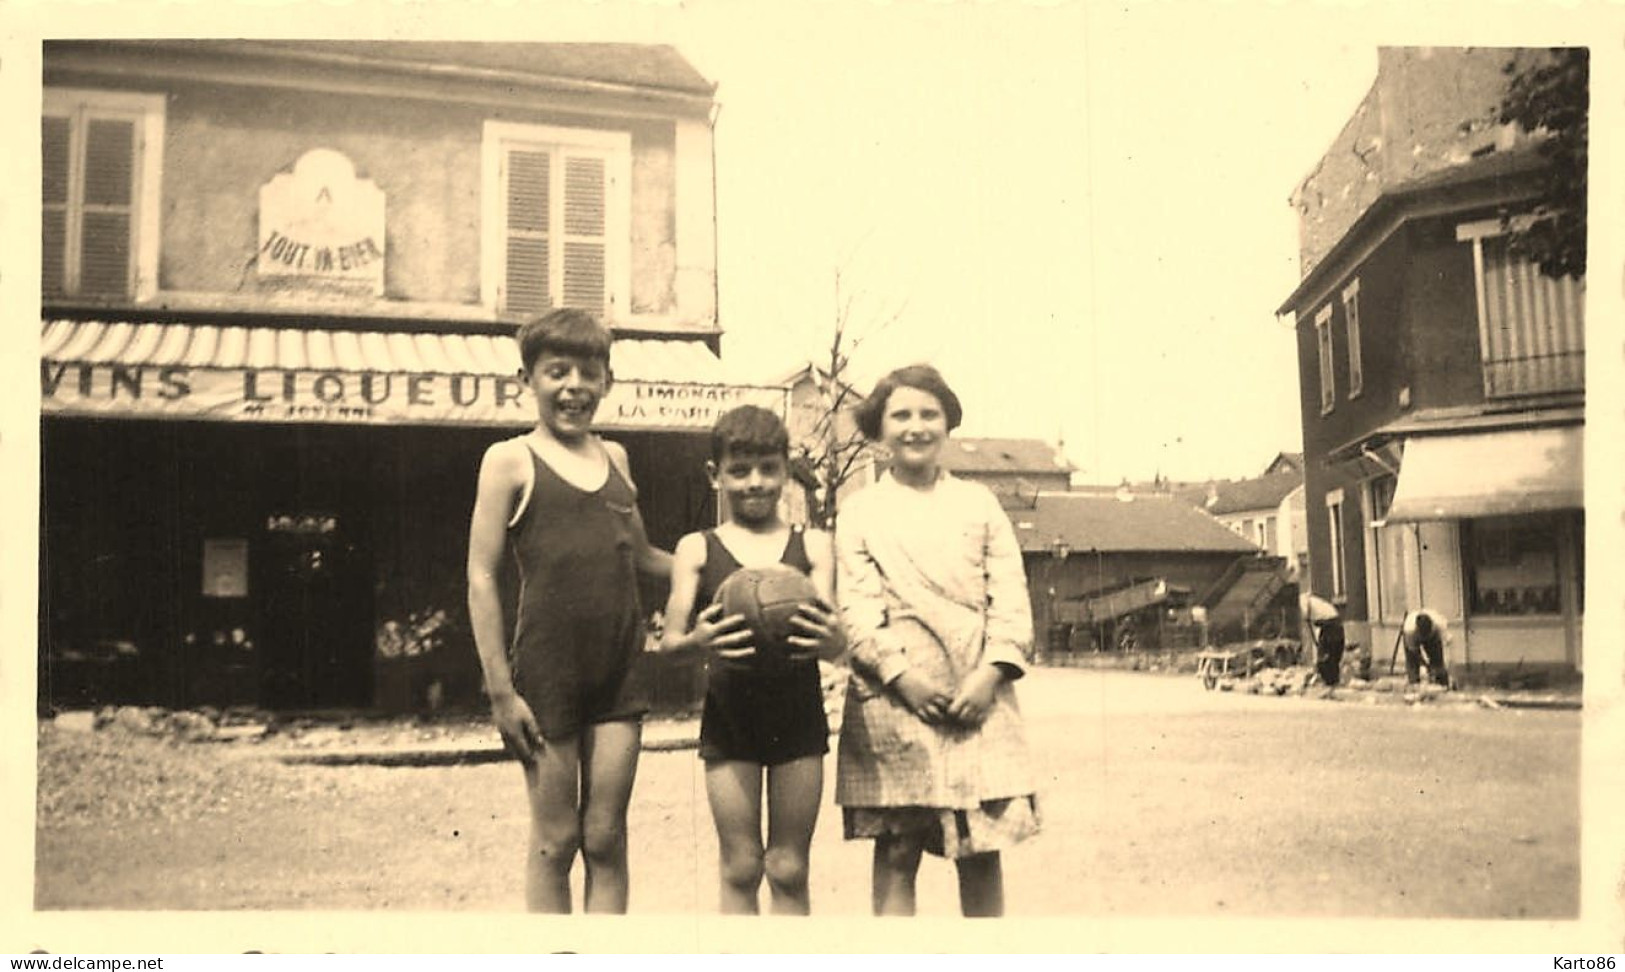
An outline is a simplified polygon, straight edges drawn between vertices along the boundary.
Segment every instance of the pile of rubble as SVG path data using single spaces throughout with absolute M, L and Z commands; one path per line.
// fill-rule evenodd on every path
M 1316 682 L 1312 668 L 1300 666 L 1261 669 L 1250 677 L 1233 676 L 1220 678 L 1215 687 L 1220 690 L 1249 694 L 1273 695 L 1304 694 Z
M 486 744 L 496 739 L 489 717 L 483 713 L 443 714 L 429 721 L 410 716 L 387 716 L 348 712 L 288 714 L 249 708 L 215 708 L 173 709 L 151 706 L 112 706 L 96 710 L 65 711 L 48 721 L 58 733 L 93 733 L 100 736 L 152 739 L 180 744 L 240 744 L 278 751 L 374 749 Z
M 1265 668 L 1247 677 L 1239 674 L 1220 676 L 1215 686 L 1218 690 L 1242 694 L 1272 696 L 1302 696 L 1315 698 L 1360 701 L 1369 704 L 1415 704 L 1436 701 L 1449 701 L 1498 709 L 1504 705 L 1533 705 L 1543 700 L 1515 697 L 1498 698 L 1493 694 L 1474 691 L 1455 691 L 1445 686 L 1429 683 L 1411 684 L 1402 676 L 1384 676 L 1373 679 L 1349 678 L 1336 687 L 1329 687 L 1320 682 L 1313 669 L 1304 665 L 1282 668 Z
M 59 730 L 74 732 L 106 732 L 193 742 L 229 742 L 241 740 L 257 740 L 277 731 L 275 721 L 265 713 L 245 710 L 222 710 L 209 707 L 185 710 L 174 710 L 153 706 L 109 706 L 96 710 L 77 710 L 58 713 L 52 721 Z

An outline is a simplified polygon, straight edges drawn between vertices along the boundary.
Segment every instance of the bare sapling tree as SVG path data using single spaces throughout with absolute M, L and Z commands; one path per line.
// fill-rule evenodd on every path
M 873 459 L 874 451 L 857 426 L 855 410 L 865 395 L 854 386 L 850 368 L 853 355 L 865 340 L 883 331 L 900 317 L 904 306 L 898 306 L 858 332 L 854 327 L 856 296 L 843 291 L 841 271 L 834 272 L 836 311 L 830 338 L 822 360 L 812 362 L 808 373 L 817 397 L 810 407 L 813 419 L 799 441 L 793 444 L 792 474 L 804 492 L 809 524 L 822 529 L 834 529 L 842 488 L 864 470 Z

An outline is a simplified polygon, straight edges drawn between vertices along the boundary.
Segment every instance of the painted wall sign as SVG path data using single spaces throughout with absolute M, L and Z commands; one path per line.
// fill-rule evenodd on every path
M 259 249 L 256 264 L 261 281 L 293 289 L 304 286 L 326 290 L 337 288 L 375 296 L 383 294 L 385 259 L 385 195 L 373 181 L 357 178 L 353 164 L 345 155 L 330 149 L 314 149 L 301 156 L 290 172 L 279 173 L 259 189 Z
M 100 364 L 41 360 L 41 409 L 44 414 L 74 414 L 113 418 L 172 418 L 283 423 L 479 425 L 527 425 L 536 422 L 536 408 L 529 390 L 514 375 L 366 372 Z M 718 385 L 617 381 L 597 410 L 597 426 L 617 430 L 709 429 L 719 415 L 740 404 L 755 404 L 785 414 L 787 391 L 778 387 Z
M 248 596 L 248 541 L 241 538 L 206 538 L 203 542 L 202 594 L 206 597 L 217 598 L 239 598 Z

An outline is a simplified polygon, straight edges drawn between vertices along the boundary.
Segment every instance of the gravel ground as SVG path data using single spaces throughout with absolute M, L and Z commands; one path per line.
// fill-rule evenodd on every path
M 1059 671 L 1035 673 L 1021 689 L 1034 749 L 1040 758 L 1045 834 L 1006 855 L 1008 905 L 1015 916 L 1572 918 L 1578 912 L 1579 716 L 1574 711 L 1488 710 L 1472 705 L 1344 705 L 1308 698 L 1203 691 L 1193 678 Z M 203 742 L 110 729 L 39 724 L 35 898 L 38 909 L 517 911 L 523 902 L 520 862 L 528 817 L 515 765 L 286 765 L 272 753 L 489 742 L 489 726 L 469 720 L 428 726 L 400 722 L 307 726 L 259 741 Z M 635 915 L 710 915 L 716 904 L 715 845 L 698 762 L 692 750 L 644 753 L 629 821 Z M 813 902 L 818 915 L 861 917 L 868 908 L 868 847 L 843 841 L 828 786 L 813 855 Z M 928 859 L 919 878 L 922 916 L 957 913 L 951 869 Z

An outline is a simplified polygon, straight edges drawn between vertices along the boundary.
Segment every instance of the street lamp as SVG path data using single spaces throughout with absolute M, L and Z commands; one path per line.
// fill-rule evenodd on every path
M 1049 582 L 1047 586 L 1048 627 L 1047 629 L 1050 650 L 1066 650 L 1065 638 L 1058 638 L 1059 623 L 1057 619 L 1056 605 L 1058 598 L 1056 582 L 1062 576 L 1064 564 L 1071 552 L 1069 544 L 1059 535 L 1052 539 L 1050 546 L 1050 554 L 1052 558 L 1052 566 L 1046 572 Z

